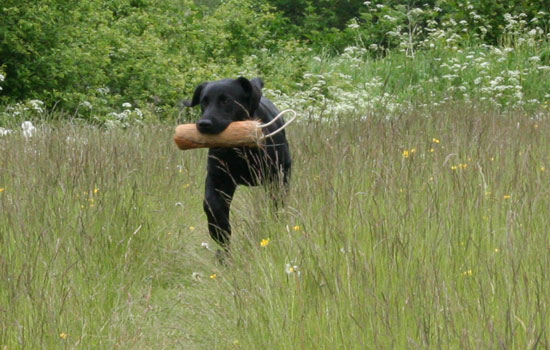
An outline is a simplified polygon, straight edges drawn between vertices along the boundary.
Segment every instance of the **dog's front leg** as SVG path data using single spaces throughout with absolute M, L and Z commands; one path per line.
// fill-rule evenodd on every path
M 212 176 L 209 174 L 206 179 L 204 205 L 204 210 L 207 216 L 209 233 L 212 238 L 225 249 L 228 249 L 229 242 L 229 238 L 231 234 L 231 229 L 229 219 L 230 206 L 236 187 L 235 183 L 229 178 L 225 179 L 221 179 L 217 176 Z

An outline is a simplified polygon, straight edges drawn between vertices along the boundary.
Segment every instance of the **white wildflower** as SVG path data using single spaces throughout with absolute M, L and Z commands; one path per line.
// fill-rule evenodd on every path
M 103 95 L 105 95 L 109 93 L 110 91 L 111 90 L 107 87 L 101 87 L 103 88 L 98 88 L 97 91 L 98 92 Z
M 24 121 L 21 126 L 23 130 L 23 134 L 25 138 L 28 138 L 33 136 L 36 130 L 36 129 L 30 121 Z
M 132 105 L 130 103 L 126 102 L 122 104 L 122 107 L 125 108 L 131 108 Z
M 452 80 L 459 77 L 458 76 L 458 75 L 453 74 L 449 74 L 447 75 L 443 75 L 442 78 L 450 80 Z
M 7 129 L 0 127 L 0 136 L 5 136 L 12 133 L 13 131 L 9 129 Z
M 289 263 L 288 262 L 285 266 L 285 271 L 288 275 L 295 274 L 300 275 L 299 267 L 297 265 L 293 265 Z
M 30 100 L 29 103 L 33 109 L 34 110 L 39 113 L 43 113 L 43 109 L 42 107 L 44 104 L 45 103 L 39 100 Z
M 420 8 L 414 8 L 407 13 L 410 15 L 419 15 L 424 13 L 424 11 Z

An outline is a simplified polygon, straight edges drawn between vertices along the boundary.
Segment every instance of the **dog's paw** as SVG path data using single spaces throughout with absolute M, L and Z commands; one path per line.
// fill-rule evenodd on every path
M 221 265 L 227 265 L 230 254 L 228 250 L 222 249 L 218 249 L 215 254 L 215 258 L 218 264 L 219 263 Z

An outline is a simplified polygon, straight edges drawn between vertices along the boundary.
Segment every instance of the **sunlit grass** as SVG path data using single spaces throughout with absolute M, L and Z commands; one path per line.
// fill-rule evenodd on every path
M 225 265 L 215 264 L 215 245 L 208 237 L 202 203 L 206 150 L 179 152 L 171 142 L 171 124 L 109 131 L 74 124 L 37 126 L 38 132 L 28 140 L 16 133 L 0 139 L 0 344 L 8 348 L 167 349 L 182 348 L 272 349 L 491 348 L 549 347 L 548 281 L 550 240 L 546 232 L 549 226 L 550 124 L 545 119 L 533 120 L 521 115 L 503 115 L 471 105 L 445 106 L 423 115 L 412 112 L 390 121 L 375 113 L 362 120 L 351 115 L 332 123 L 307 122 L 293 126 L 289 131 L 294 161 L 292 184 L 285 208 L 275 212 L 262 188 L 239 188 L 232 209 L 232 254 Z

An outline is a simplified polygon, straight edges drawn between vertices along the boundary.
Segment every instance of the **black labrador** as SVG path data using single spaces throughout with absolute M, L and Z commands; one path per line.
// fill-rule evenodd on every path
M 208 153 L 207 172 L 205 188 L 204 209 L 207 216 L 209 232 L 212 238 L 227 250 L 231 231 L 229 217 L 230 205 L 237 185 L 252 186 L 270 184 L 284 191 L 288 185 L 291 168 L 291 157 L 289 147 L 284 130 L 267 139 L 264 147 L 258 148 L 243 147 L 235 148 L 211 148 Z M 225 79 L 201 84 L 197 87 L 191 100 L 184 103 L 189 108 L 200 104 L 202 115 L 196 124 L 199 132 L 207 134 L 217 134 L 223 131 L 231 122 L 252 119 L 257 119 L 266 124 L 280 113 L 272 102 L 262 96 L 263 81 L 259 78 L 249 79 L 241 77 L 237 79 Z M 284 124 L 282 118 L 267 127 L 266 133 L 275 131 Z

